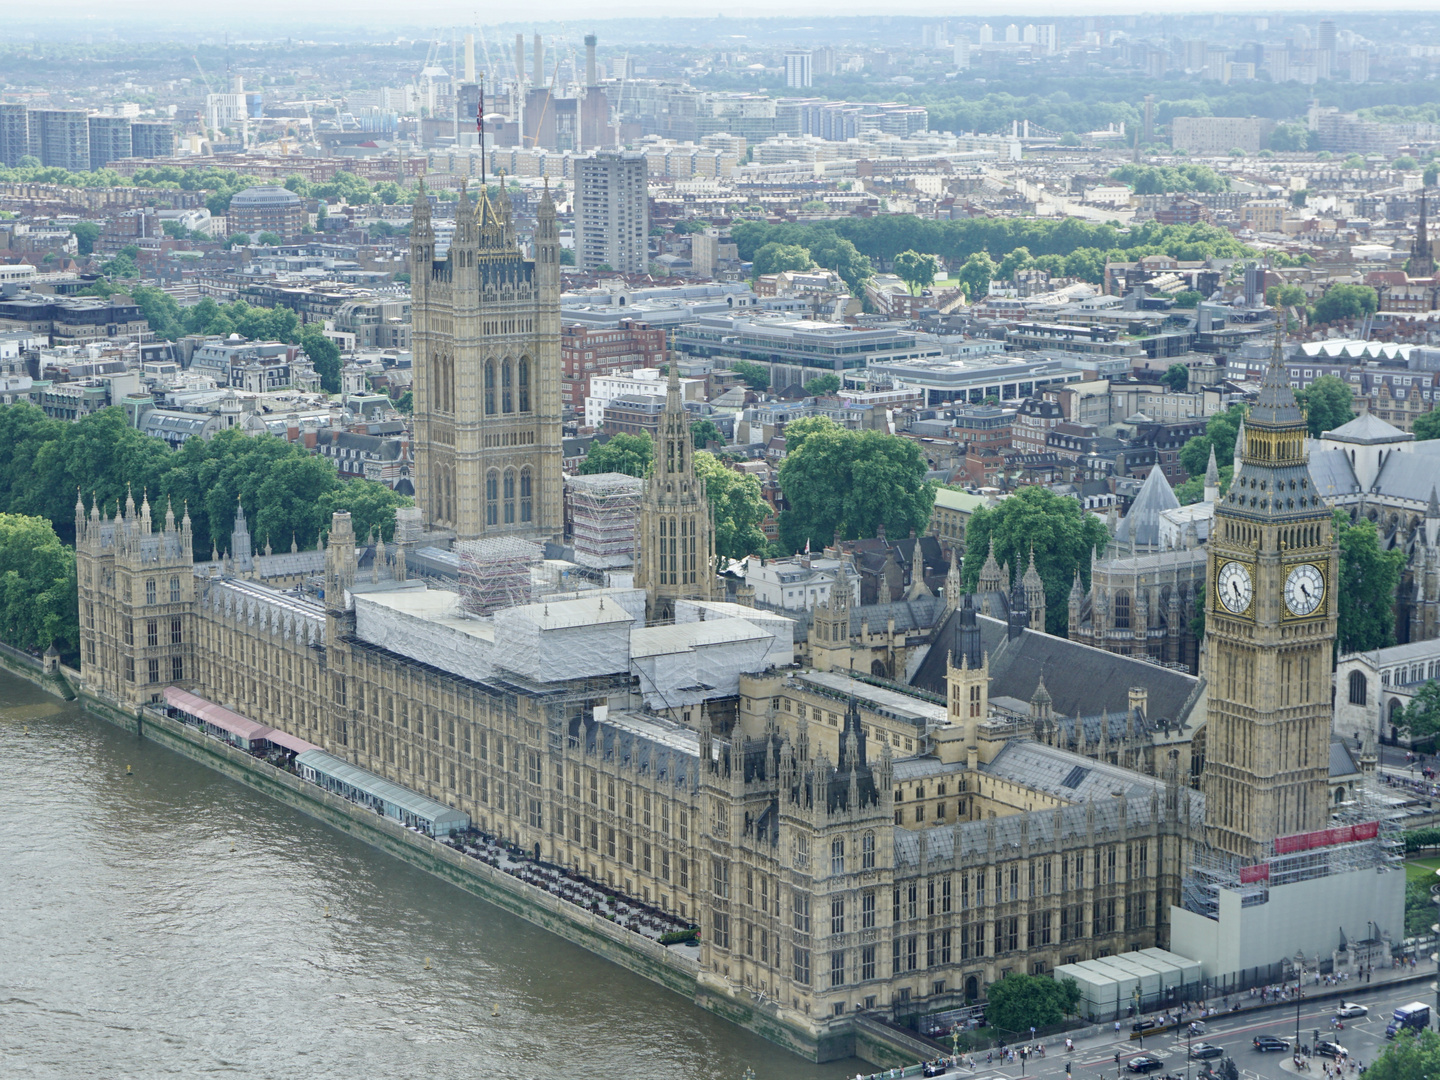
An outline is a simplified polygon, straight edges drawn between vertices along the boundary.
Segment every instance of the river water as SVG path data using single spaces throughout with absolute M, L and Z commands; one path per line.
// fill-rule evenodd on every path
M 166 749 L 117 729 L 9 675 L 0 674 L 0 1074 L 29 1080 L 228 1075 L 250 1078 L 605 1078 L 609 1080 L 738 1080 L 752 1067 L 758 1080 L 818 1080 L 856 1075 L 859 1061 L 814 1066 L 704 1012 L 679 997 Z

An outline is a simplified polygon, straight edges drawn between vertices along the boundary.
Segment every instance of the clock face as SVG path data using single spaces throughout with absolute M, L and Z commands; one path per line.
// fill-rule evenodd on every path
M 1307 616 L 1315 612 L 1322 604 L 1325 593 L 1324 579 L 1319 569 L 1311 564 L 1301 564 L 1294 567 L 1287 576 L 1284 593 L 1287 608 L 1294 616 Z
M 1228 611 L 1239 615 L 1249 609 L 1253 593 L 1252 580 L 1249 572 L 1243 564 L 1235 561 L 1229 561 L 1221 568 L 1217 576 L 1217 586 L 1221 602 Z

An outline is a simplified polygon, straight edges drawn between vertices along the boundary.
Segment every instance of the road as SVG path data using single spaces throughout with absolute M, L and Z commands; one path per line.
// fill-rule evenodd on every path
M 1186 1040 L 1169 1033 L 1147 1037 L 1143 1044 L 1124 1038 L 1128 1033 L 1123 1026 L 1120 1037 L 1097 1037 L 1078 1045 L 1070 1056 L 1052 1048 L 1045 1059 L 1033 1058 L 1022 1065 L 999 1067 L 977 1060 L 975 1073 L 961 1072 L 978 1080 L 1016 1080 L 1022 1076 L 1063 1080 L 1068 1059 L 1074 1080 L 1113 1080 L 1117 1077 L 1116 1052 L 1122 1056 L 1118 1072 L 1121 1079 L 1135 1077 L 1123 1064 L 1143 1051 L 1161 1058 L 1165 1067 L 1147 1075 L 1157 1080 L 1167 1073 L 1186 1077 L 1187 1055 Z M 1293 1043 L 1296 1031 L 1296 1010 L 1293 1003 L 1207 1020 L 1207 1034 L 1194 1040 L 1221 1046 L 1235 1062 L 1245 1080 L 1276 1080 L 1297 1075 L 1280 1067 L 1290 1056 L 1283 1053 L 1254 1051 L 1252 1041 L 1259 1034 L 1277 1035 Z M 1360 989 L 1346 999 L 1369 1007 L 1368 1017 L 1345 1021 L 1345 1030 L 1334 1035 L 1359 1063 L 1370 1064 L 1385 1045 L 1384 1029 L 1395 1007 L 1417 1001 L 1433 1004 L 1434 991 L 1423 981 L 1406 985 Z M 1330 999 L 1314 1003 L 1301 999 L 1299 1012 L 1302 1043 L 1311 1043 L 1315 1029 L 1327 1032 L 1339 1001 Z M 1188 1077 L 1195 1078 L 1204 1062 L 1190 1061 Z M 1306 1077 L 1324 1076 L 1318 1060 Z

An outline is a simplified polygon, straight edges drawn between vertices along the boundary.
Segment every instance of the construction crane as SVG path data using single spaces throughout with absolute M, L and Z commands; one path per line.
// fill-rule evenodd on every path
M 192 58 L 206 88 L 208 94 L 213 94 L 214 92 L 206 74 L 201 66 L 197 55 L 192 54 Z

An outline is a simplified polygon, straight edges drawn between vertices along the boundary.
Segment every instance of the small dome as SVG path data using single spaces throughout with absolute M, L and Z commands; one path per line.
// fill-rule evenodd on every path
M 230 203 L 231 208 L 260 209 L 273 209 L 299 206 L 302 202 L 301 197 L 279 185 L 262 185 L 241 190 L 233 196 Z

